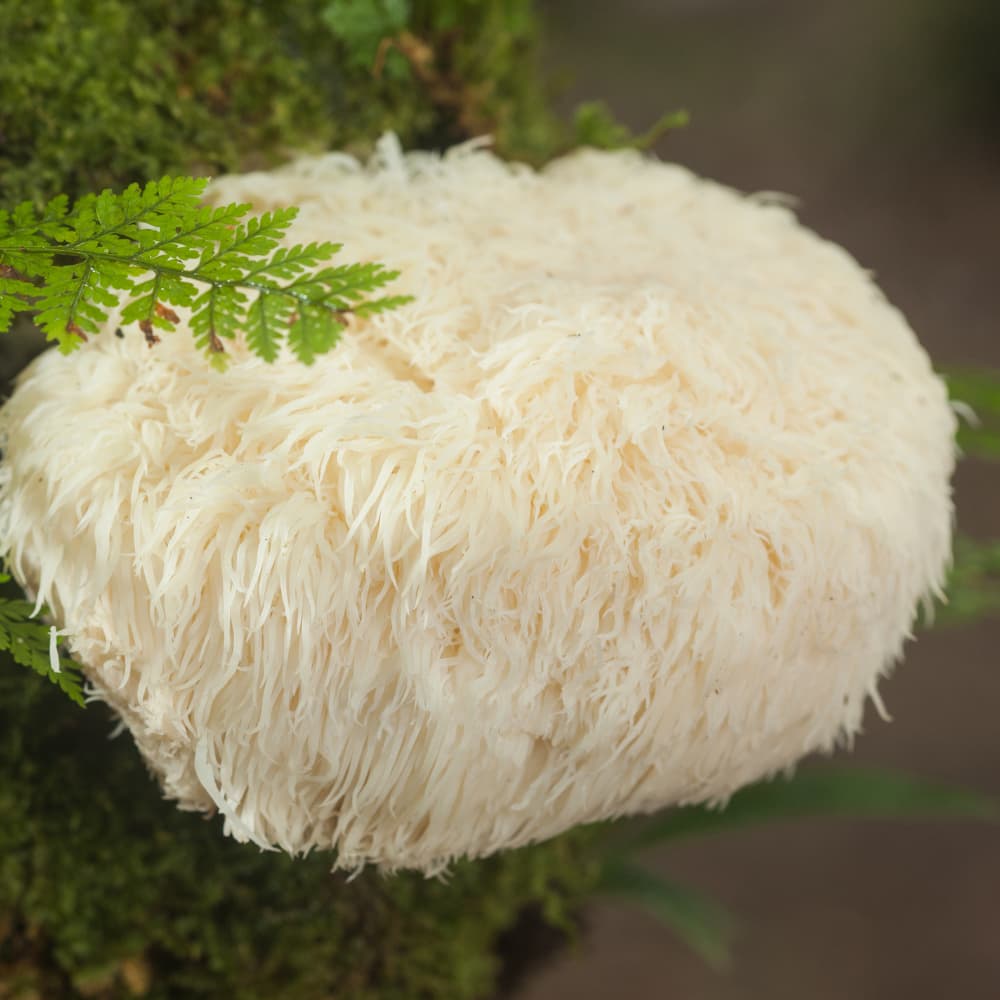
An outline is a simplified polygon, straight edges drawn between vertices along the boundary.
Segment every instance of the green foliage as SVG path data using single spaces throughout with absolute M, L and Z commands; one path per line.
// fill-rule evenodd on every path
M 425 146 L 460 140 L 481 129 L 495 132 L 499 151 L 509 155 L 546 155 L 558 128 L 547 107 L 536 64 L 536 19 L 533 0 L 307 0 L 292 4 L 223 0 L 210 4 L 189 0 L 51 0 L 40 4 L 0 0 L 0 206 L 30 198 L 40 205 L 63 190 L 72 197 L 168 174 L 208 174 L 258 168 L 286 159 L 290 150 L 365 149 L 385 130 L 397 131 L 405 145 Z M 373 62 L 381 44 L 407 31 L 420 45 L 405 52 L 393 47 L 380 74 Z
M 943 786 L 905 775 L 871 769 L 829 767 L 818 769 L 808 768 L 798 771 L 790 778 L 760 782 L 737 791 L 723 809 L 697 805 L 674 809 L 638 825 L 635 830 L 616 850 L 627 853 L 692 835 L 702 836 L 771 821 L 815 817 L 845 816 L 858 818 L 955 817 L 1000 820 L 1000 803 L 977 793 Z
M 965 418 L 958 432 L 958 444 L 967 455 L 989 460 L 1000 460 L 1000 373 L 983 370 L 956 370 L 945 373 L 951 398 L 962 405 Z
M 108 190 L 81 198 L 69 211 L 66 196 L 55 197 L 41 212 L 25 201 L 10 215 L 0 211 L 0 273 L 7 273 L 0 288 L 0 333 L 8 329 L 16 312 L 33 309 L 37 325 L 66 352 L 108 323 L 111 310 L 122 304 L 121 322 L 139 324 L 151 345 L 158 339 L 154 330 L 173 331 L 179 318 L 170 306 L 191 307 L 190 324 L 198 347 L 218 364 L 224 357 L 223 341 L 245 331 L 248 347 L 267 361 L 274 361 L 285 337 L 298 358 L 308 364 L 336 343 L 348 315 L 371 315 L 409 301 L 406 297 L 365 298 L 398 275 L 375 263 L 322 266 L 340 247 L 330 242 L 288 247 L 278 245 L 298 211 L 290 207 L 245 220 L 251 205 L 202 206 L 205 179 L 166 177 L 140 187 L 134 183 L 118 196 Z
M 0 651 L 6 651 L 16 664 L 27 667 L 40 676 L 48 679 L 75 703 L 83 707 L 82 679 L 76 664 L 57 650 L 53 656 L 51 627 L 44 624 L 34 612 L 34 606 L 26 600 L 0 596 Z M 9 577 L 5 574 L 0 574 L 0 583 L 8 583 Z M 39 610 L 38 615 L 48 614 L 44 607 Z M 58 665 L 58 670 L 54 669 L 54 663 Z
M 722 907 L 696 891 L 660 878 L 634 859 L 643 850 L 687 837 L 709 835 L 778 820 L 843 816 L 858 818 L 960 818 L 1000 821 L 1000 801 L 977 793 L 948 787 L 901 774 L 871 769 L 827 767 L 801 770 L 789 779 L 765 781 L 745 787 L 734 794 L 723 810 L 702 805 L 677 808 L 608 831 L 600 890 L 639 905 L 667 925 L 710 964 L 718 968 L 727 964 L 733 921 Z
M 635 135 L 616 119 L 605 103 L 600 101 L 583 103 L 576 109 L 573 126 L 575 144 L 609 150 L 625 148 L 648 149 L 667 133 L 688 124 L 689 119 L 688 112 L 681 110 L 667 113 L 641 134 Z
M 640 906 L 675 932 L 677 936 L 714 968 L 724 969 L 730 962 L 730 942 L 733 925 L 732 919 L 724 908 L 698 891 L 661 878 L 644 868 L 625 860 L 615 860 L 608 863 L 603 871 L 599 889 L 606 894 Z
M 19 978 L 27 994 L 57 1000 L 87 996 L 110 1000 L 140 995 L 156 1000 L 220 998 L 235 1000 L 373 1000 L 377 998 L 440 998 L 446 1000 L 489 996 L 497 973 L 496 940 L 527 909 L 543 914 L 548 922 L 568 926 L 600 877 L 593 831 L 583 829 L 548 843 L 482 861 L 458 863 L 444 880 L 409 873 L 389 877 L 366 871 L 353 880 L 330 872 L 330 856 L 319 854 L 297 860 L 223 838 L 219 821 L 181 812 L 162 798 L 127 736 L 108 741 L 112 719 L 102 706 L 75 713 L 46 683 L 0 662 L 0 985 L 0 994 Z
M 333 34 L 353 49 L 355 54 L 367 55 L 369 60 L 374 59 L 376 47 L 382 39 L 396 34 L 406 27 L 411 13 L 409 0 L 329 0 L 322 12 L 323 19 L 330 27 Z
M 406 29 L 411 13 L 409 0 L 330 0 L 321 14 L 332 34 L 345 45 L 350 63 L 359 68 L 371 70 L 376 64 L 385 41 L 394 37 Z M 408 77 L 408 69 L 404 58 L 397 51 L 389 54 L 386 64 L 387 75 L 397 78 Z
M 982 542 L 960 535 L 955 541 L 952 568 L 945 588 L 948 599 L 935 605 L 932 619 L 922 612 L 920 621 L 922 625 L 962 625 L 1000 613 L 1000 541 Z M 1000 461 L 1000 373 L 986 370 L 954 369 L 944 372 L 951 398 L 959 410 L 962 420 L 957 435 L 957 443 L 966 456 L 989 461 Z
M 934 614 L 934 624 L 947 625 L 960 625 L 970 623 L 989 616 L 1000 614 L 1000 541 L 982 542 L 961 536 L 955 541 L 953 565 L 946 588 L 947 603 L 937 605 Z

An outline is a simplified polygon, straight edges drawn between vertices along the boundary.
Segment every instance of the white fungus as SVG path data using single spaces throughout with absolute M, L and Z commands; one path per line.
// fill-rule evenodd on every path
M 954 417 L 944 387 L 906 323 L 847 252 L 800 226 L 787 208 L 726 189 L 632 152 L 578 152 L 536 173 L 471 144 L 444 155 L 403 154 L 390 137 L 367 166 L 341 154 L 302 160 L 280 171 L 222 178 L 211 188 L 214 201 L 302 206 L 290 241 L 343 241 L 342 260 L 380 260 L 403 272 L 392 291 L 413 293 L 413 304 L 349 328 L 341 344 L 309 368 L 286 356 L 272 367 L 236 347 L 228 372 L 213 371 L 183 329 L 150 351 L 139 334 L 101 335 L 70 356 L 48 351 L 27 370 L 1 415 L 0 542 L 19 581 L 49 607 L 98 694 L 120 713 L 166 793 L 186 808 L 220 810 L 233 837 L 289 851 L 336 847 L 341 868 L 368 862 L 435 872 L 457 856 L 477 856 L 551 836 L 581 822 L 685 802 L 722 800 L 738 787 L 855 734 L 880 677 L 899 658 L 921 600 L 938 591 L 950 554 Z

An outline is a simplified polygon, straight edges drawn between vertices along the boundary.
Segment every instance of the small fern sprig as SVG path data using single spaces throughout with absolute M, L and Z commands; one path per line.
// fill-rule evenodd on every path
M 83 708 L 85 703 L 82 677 L 76 663 L 59 652 L 56 644 L 57 638 L 52 629 L 36 616 L 34 605 L 25 599 L 0 596 L 0 651 L 8 651 L 15 663 L 29 668 L 42 677 L 46 677 L 74 702 Z M 6 583 L 11 579 L 6 573 L 0 573 L 0 583 Z M 38 613 L 45 614 L 44 608 Z
M 70 208 L 64 195 L 51 200 L 42 211 L 27 201 L 10 213 L 0 211 L 0 333 L 8 330 L 17 312 L 33 312 L 36 324 L 67 353 L 108 322 L 111 310 L 122 305 L 122 324 L 138 323 L 151 347 L 159 340 L 157 331 L 174 331 L 180 318 L 173 307 L 190 308 L 190 326 L 199 348 L 218 366 L 225 366 L 225 342 L 243 332 L 249 349 L 265 360 L 274 361 L 284 340 L 306 365 L 335 345 L 349 316 L 369 316 L 409 302 L 409 296 L 368 297 L 399 275 L 377 263 L 329 265 L 327 260 L 342 248 L 330 241 L 289 247 L 279 245 L 298 210 L 288 207 L 247 219 L 251 205 L 204 206 L 201 201 L 207 178 L 167 177 L 114 194 L 109 190 L 82 198 Z

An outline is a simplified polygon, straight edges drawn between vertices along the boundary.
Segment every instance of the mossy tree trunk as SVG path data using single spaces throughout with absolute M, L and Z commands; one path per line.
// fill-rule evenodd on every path
M 406 146 L 435 146 L 490 131 L 501 154 L 542 160 L 560 144 L 559 127 L 548 111 L 537 70 L 533 0 L 312 0 L 291 4 L 241 0 L 50 0 L 42 5 L 0 0 L 0 93 L 0 206 L 30 197 L 42 200 L 60 192 L 75 195 L 170 173 L 210 174 L 268 166 L 293 152 L 336 148 L 364 152 L 383 131 L 394 130 Z
M 80 711 L 43 680 L 0 660 L 0 998 L 131 997 L 261 999 L 481 997 L 516 977 L 524 952 L 515 925 L 569 928 L 597 875 L 589 833 L 584 830 L 545 845 L 455 867 L 447 881 L 366 872 L 354 880 L 330 873 L 331 857 L 292 859 L 224 839 L 219 821 L 181 812 L 162 798 L 126 734 L 109 741 L 114 721 L 102 704 Z M 384 130 L 394 129 L 408 146 L 445 144 L 491 130 L 502 153 L 543 160 L 563 139 L 548 113 L 534 64 L 535 20 L 530 0 L 327 0 L 294 4 L 228 0 L 208 5 L 189 0 L 57 0 L 42 5 L 0 0 L 0 207 L 176 173 L 209 173 L 271 165 L 295 151 L 339 147 L 364 152 Z M 16 350 L 7 350 L 5 380 L 26 358 Z

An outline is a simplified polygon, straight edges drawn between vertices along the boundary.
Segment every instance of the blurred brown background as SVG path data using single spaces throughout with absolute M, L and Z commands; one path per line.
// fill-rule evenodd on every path
M 850 249 L 908 316 L 937 365 L 974 364 L 1000 368 L 1000 0 L 548 0 L 548 64 L 572 78 L 562 103 L 604 97 L 624 121 L 641 130 L 670 108 L 688 108 L 693 124 L 658 143 L 659 155 L 746 191 L 777 190 L 797 196 L 803 222 Z M 770 827 L 671 848 L 652 859 L 657 869 L 715 893 L 742 918 L 733 970 L 717 976 L 646 915 L 617 904 L 595 908 L 589 933 L 576 951 L 548 967 L 519 994 L 520 1000 L 616 998 L 687 1000 L 997 1000 L 1000 996 L 1000 829 L 961 823 L 856 823 L 833 820 Z M 872 712 L 852 758 L 1000 793 L 1000 622 L 923 636 L 881 691 L 894 722 L 885 724 Z M 1000 537 L 1000 468 L 963 462 L 956 484 L 960 526 L 971 534 Z

